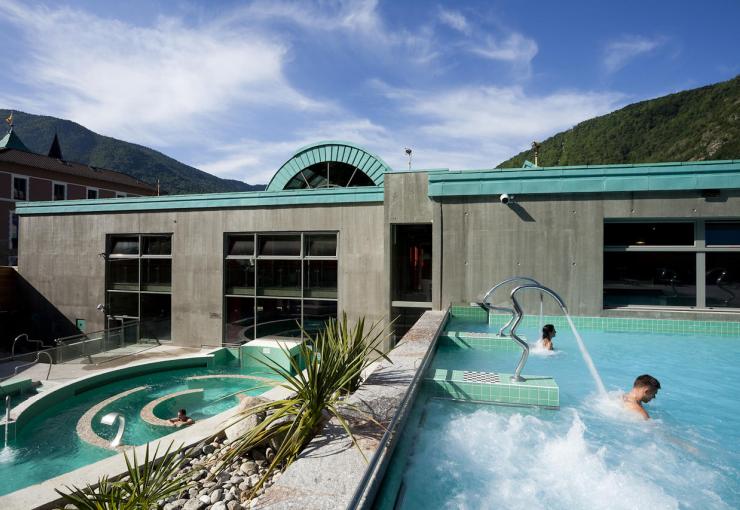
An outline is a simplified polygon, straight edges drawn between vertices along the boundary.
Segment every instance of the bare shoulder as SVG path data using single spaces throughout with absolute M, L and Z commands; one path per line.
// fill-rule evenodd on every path
M 631 411 L 636 413 L 640 415 L 644 419 L 649 419 L 649 415 L 641 405 L 633 400 L 625 399 L 624 402 L 624 406 Z

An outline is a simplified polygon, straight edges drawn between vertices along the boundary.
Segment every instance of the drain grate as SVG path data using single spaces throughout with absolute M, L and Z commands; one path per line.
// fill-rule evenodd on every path
M 491 384 L 496 384 L 500 383 L 499 373 L 478 372 L 464 371 L 463 374 L 463 382 L 469 382 Z

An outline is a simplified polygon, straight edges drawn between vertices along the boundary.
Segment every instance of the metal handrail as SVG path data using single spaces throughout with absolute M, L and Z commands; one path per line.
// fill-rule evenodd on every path
M 525 379 L 521 377 L 521 372 L 528 358 L 529 350 L 529 344 L 516 334 L 516 329 L 523 318 L 523 310 L 516 297 L 516 293 L 522 290 L 531 289 L 535 289 L 545 293 L 551 296 L 557 301 L 564 313 L 567 313 L 567 308 L 563 300 L 557 293 L 550 289 L 539 284 L 531 284 L 527 285 L 522 285 L 512 290 L 510 296 L 512 300 L 516 316 L 510 332 L 512 338 L 523 348 L 523 352 L 515 370 L 514 375 L 510 378 L 514 382 L 523 382 Z
M 41 354 L 45 354 L 49 359 L 49 367 L 47 373 L 46 380 L 48 380 L 53 362 L 51 355 L 46 351 L 38 351 L 36 357 L 36 358 L 33 362 L 23 365 L 16 366 L 14 369 L 14 376 L 18 374 L 19 369 L 28 367 L 39 363 Z
M 15 350 L 16 344 L 21 338 L 25 337 L 26 341 L 30 343 L 35 343 L 40 344 L 41 348 L 45 347 L 43 341 L 39 340 L 30 339 L 28 334 L 24 333 L 17 336 L 13 341 L 11 351 L 11 360 L 14 360 L 15 356 L 14 354 Z
M 488 302 L 490 298 L 492 302 L 492 297 L 496 290 L 509 283 L 520 281 L 525 281 L 532 284 L 541 285 L 538 281 L 530 277 L 520 276 L 513 276 L 502 281 L 493 286 L 483 297 L 479 303 L 490 311 L 492 310 L 508 312 L 512 315 L 508 322 L 498 330 L 498 336 L 504 336 L 504 332 L 511 326 L 516 316 L 514 311 L 512 308 L 497 306 Z
M 11 403 L 11 399 L 10 395 L 6 395 L 6 400 L 5 425 L 4 442 L 4 446 L 7 447 L 8 443 L 9 427 L 10 421 Z

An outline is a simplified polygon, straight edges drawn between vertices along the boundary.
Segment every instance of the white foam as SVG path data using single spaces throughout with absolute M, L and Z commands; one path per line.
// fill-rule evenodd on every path
M 610 428 L 606 437 L 592 437 L 578 412 L 572 408 L 560 411 L 568 414 L 565 420 L 551 421 L 511 412 L 501 412 L 500 408 L 483 408 L 472 413 L 458 416 L 447 423 L 442 434 L 436 432 L 434 441 L 423 442 L 427 451 L 418 452 L 426 467 L 414 466 L 406 477 L 420 477 L 410 485 L 417 483 L 426 488 L 424 500 L 456 509 L 592 509 L 597 508 L 667 510 L 680 508 L 705 508 L 709 500 L 713 508 L 729 508 L 711 489 L 716 475 L 704 466 L 686 461 L 672 446 L 651 436 L 650 429 L 656 423 L 606 424 Z M 429 484 L 429 465 L 434 465 L 439 483 Z
M 16 451 L 11 447 L 8 446 L 0 448 L 0 465 L 13 462 L 16 456 Z

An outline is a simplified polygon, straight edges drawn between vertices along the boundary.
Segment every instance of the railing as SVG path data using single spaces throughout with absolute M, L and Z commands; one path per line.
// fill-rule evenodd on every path
M 11 350 L 11 360 L 15 360 L 15 350 L 17 342 L 22 338 L 25 338 L 28 343 L 35 343 L 40 345 L 42 350 L 44 346 L 43 341 L 39 340 L 29 339 L 28 334 L 24 333 L 19 335 L 14 339 Z
M 99 331 L 59 338 L 55 340 L 57 347 L 53 348 L 56 363 L 93 363 L 93 356 L 117 349 L 121 349 L 127 345 L 138 344 L 141 339 L 141 323 L 137 320 L 123 321 L 120 326 Z M 158 339 L 154 339 L 158 345 Z
M 53 362 L 52 358 L 48 351 L 37 351 L 35 360 L 29 363 L 23 365 L 19 365 L 14 368 L 14 372 L 13 376 L 17 375 L 20 369 L 29 367 L 39 363 L 41 355 L 46 355 L 49 360 L 49 367 L 47 373 L 46 380 L 48 380 Z

